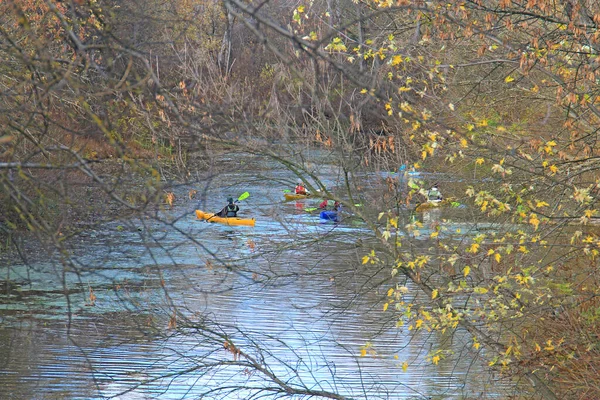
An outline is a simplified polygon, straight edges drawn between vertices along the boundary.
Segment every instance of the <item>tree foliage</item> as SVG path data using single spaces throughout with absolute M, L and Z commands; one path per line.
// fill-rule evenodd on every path
M 291 5 L 284 2 L 204 1 L 138 2 L 16 0 L 1 3 L 0 94 L 2 132 L 0 136 L 1 234 L 18 247 L 17 237 L 35 235 L 53 251 L 64 252 L 69 239 L 78 235 L 73 215 L 91 225 L 97 217 L 71 199 L 86 196 L 73 186 L 74 180 L 85 179 L 107 204 L 102 218 L 157 216 L 163 206 L 178 202 L 169 183 L 191 181 L 197 168 L 213 171 L 206 149 L 243 151 L 273 159 L 324 197 L 333 197 L 364 221 L 378 243 L 359 257 L 364 268 L 384 268 L 389 276 L 379 288 L 387 293 L 381 306 L 409 336 L 428 331 L 448 335 L 469 332 L 472 348 L 464 354 L 511 378 L 527 377 L 531 386 L 523 391 L 545 398 L 592 398 L 600 396 L 594 384 L 598 355 L 598 216 L 599 177 L 597 170 L 598 81 L 600 8 L 592 1 L 309 1 Z M 460 229 L 447 220 L 416 220 L 410 216 L 434 182 L 414 174 L 420 172 L 451 173 L 461 179 L 446 190 L 454 203 L 468 207 Z M 306 388 L 289 388 L 225 336 L 206 332 L 215 343 L 224 340 L 236 363 L 265 373 L 283 392 L 310 395 Z M 328 152 L 339 173 L 334 189 L 322 179 L 314 161 L 298 145 Z M 361 173 L 400 171 L 376 184 L 363 181 Z M 431 348 L 427 360 L 436 365 L 444 363 L 448 349 Z M 367 358 L 373 346 L 366 344 L 355 351 Z M 174 314 L 168 325 L 182 329 Z M 63 268 L 75 268 L 65 256 Z M 311 393 L 338 399 L 334 393 Z M 487 230 L 477 228 L 482 222 L 490 224 Z

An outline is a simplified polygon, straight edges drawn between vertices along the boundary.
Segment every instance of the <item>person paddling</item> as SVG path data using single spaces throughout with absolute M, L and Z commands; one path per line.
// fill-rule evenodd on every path
M 340 208 L 340 203 L 331 199 L 327 199 L 320 203 L 319 208 L 330 211 L 338 211 Z
M 444 198 L 443 197 L 437 186 L 437 184 L 434 184 L 431 188 L 428 193 L 428 201 L 440 201 Z
M 299 178 L 297 186 L 295 188 L 295 194 L 306 195 L 308 195 L 308 193 L 306 189 L 302 180 L 300 179 Z
M 220 217 L 237 217 L 237 213 L 239 210 L 239 206 L 237 206 L 234 202 L 233 198 L 229 197 L 227 200 L 228 204 L 220 211 L 216 215 Z

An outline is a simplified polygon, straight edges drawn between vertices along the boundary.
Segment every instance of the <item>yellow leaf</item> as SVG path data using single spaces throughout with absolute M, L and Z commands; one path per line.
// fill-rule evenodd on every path
M 476 342 L 473 344 L 473 347 L 478 350 L 480 347 L 480 343 Z
M 367 89 L 363 89 L 359 92 L 362 94 L 367 93 Z
M 435 231 L 437 232 L 432 232 L 430 235 L 431 238 L 435 238 L 438 237 L 439 233 L 440 232 Z
M 390 288 L 387 293 L 388 298 L 389 297 L 392 296 L 394 292 L 394 288 Z
M 403 362 L 402 367 L 403 372 L 406 372 L 408 368 L 408 364 L 405 360 L 405 362 Z
M 592 218 L 597 212 L 597 210 L 594 210 L 588 209 L 584 211 L 584 215 L 588 218 Z
M 515 80 L 514 79 L 513 77 L 509 75 L 509 76 L 506 77 L 505 80 L 506 83 L 509 83 Z
M 477 243 L 473 243 L 467 251 L 471 253 L 477 253 L 479 248 L 479 244 Z
M 432 291 L 432 299 L 435 299 L 438 295 L 438 289 L 436 289 Z
M 462 148 L 466 148 L 468 147 L 468 143 L 466 139 L 462 138 L 460 141 L 460 145 Z
M 535 350 L 536 352 L 540 352 L 541 350 L 541 348 L 539 344 L 537 343 L 535 343 Z
M 419 319 L 418 319 L 415 324 L 416 329 L 418 329 L 422 326 L 423 322 L 423 320 Z
M 469 275 L 470 271 L 470 267 L 469 266 L 465 266 L 464 270 L 463 268 L 463 273 L 465 277 Z
M 362 357 L 366 356 L 367 352 L 368 351 L 364 348 L 362 348 L 360 352 L 360 356 Z
M 305 7 L 303 6 L 299 6 L 297 9 L 299 13 L 303 13 L 305 11 Z
M 440 357 L 441 356 L 437 355 L 433 357 L 432 358 L 432 363 L 436 365 L 439 363 Z
M 538 219 L 536 214 L 531 214 L 529 221 L 530 224 L 534 226 L 535 230 L 537 230 L 540 223 L 539 219 Z
M 498 262 L 499 263 L 501 259 L 501 255 L 498 253 L 496 253 L 494 257 L 495 257 L 496 262 Z
M 383 307 L 383 311 L 387 311 L 388 307 L 389 307 L 389 303 L 385 303 Z
M 369 260 L 369 257 L 368 256 L 364 256 L 362 259 L 362 264 L 366 264 Z
M 476 164 L 478 165 L 482 165 L 484 163 L 484 159 L 482 158 L 477 158 L 476 160 Z

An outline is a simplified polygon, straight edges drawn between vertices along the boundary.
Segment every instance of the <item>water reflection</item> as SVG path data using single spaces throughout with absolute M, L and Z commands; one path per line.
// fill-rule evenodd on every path
M 213 390 L 235 385 L 265 389 L 270 384 L 261 373 L 249 373 L 224 347 L 224 336 L 255 358 L 293 387 L 336 392 L 348 397 L 375 399 L 480 397 L 480 392 L 493 397 L 502 393 L 502 387 L 472 362 L 470 336 L 460 332 L 450 337 L 431 333 L 411 334 L 397 327 L 393 314 L 381 311 L 390 270 L 360 263 L 362 256 L 374 246 L 366 226 L 346 221 L 321 224 L 318 215 L 304 210 L 313 206 L 310 200 L 283 204 L 281 190 L 267 181 L 253 185 L 251 196 L 244 202 L 243 215 L 257 217 L 256 227 L 233 227 L 196 221 L 191 213 L 197 204 L 177 204 L 175 211 L 186 216 L 169 225 L 169 219 L 136 221 L 120 230 L 114 222 L 72 246 L 75 272 L 59 275 L 48 261 L 30 266 L 12 265 L 13 276 L 28 276 L 26 298 L 2 299 L 0 338 L 0 387 L 5 398 L 101 398 L 115 396 L 122 399 L 163 398 L 167 399 L 198 398 Z M 252 170 L 230 177 L 225 181 L 241 183 L 224 188 L 208 188 L 202 209 L 217 209 L 224 194 L 243 192 Z M 422 217 L 425 232 L 435 223 L 444 223 L 437 209 Z M 435 366 L 428 357 L 431 346 L 445 350 L 443 362 Z M 227 396 L 223 391 L 208 398 L 250 398 L 249 390 Z M 73 291 L 67 304 L 62 293 L 64 280 Z M 215 370 L 208 367 L 225 359 L 230 362 Z M 63 317 L 68 309 L 73 313 L 70 322 Z M 368 356 L 359 356 L 364 347 Z M 404 361 L 411 366 L 404 372 Z M 91 305 L 91 287 L 95 298 Z M 273 174 L 284 174 L 278 168 Z

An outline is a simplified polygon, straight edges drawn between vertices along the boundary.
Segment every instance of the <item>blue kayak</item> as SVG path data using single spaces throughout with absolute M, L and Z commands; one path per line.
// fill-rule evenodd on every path
M 321 211 L 320 214 L 320 218 L 325 220 L 338 221 L 338 215 L 337 211 Z

